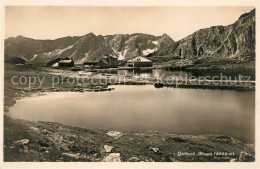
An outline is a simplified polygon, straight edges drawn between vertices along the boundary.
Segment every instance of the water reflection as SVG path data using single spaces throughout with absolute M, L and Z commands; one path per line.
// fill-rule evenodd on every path
M 51 93 L 50 95 L 19 100 L 14 106 L 10 108 L 10 115 L 15 118 L 30 120 L 50 121 L 83 127 L 96 128 L 105 128 L 115 130 L 148 131 L 152 130 L 172 133 L 185 134 L 222 134 L 231 136 L 250 143 L 254 143 L 255 111 L 255 92 L 251 91 L 245 91 L 213 90 L 164 88 L 156 89 L 151 85 L 143 86 L 113 86 L 115 90 L 108 92 L 97 92 L 75 93 L 66 92 L 62 93 Z
M 208 76 L 211 77 L 218 76 L 216 77 L 225 76 L 234 80 L 239 78 L 239 75 L 243 76 L 242 79 L 242 80 L 246 80 L 246 77 L 244 76 L 250 76 L 250 80 L 255 80 L 255 70 L 249 69 L 228 70 L 196 70 L 184 71 L 182 70 L 174 71 L 159 69 L 135 69 L 133 70 L 118 70 L 117 72 L 113 72 L 121 75 L 129 76 L 138 75 L 144 77 L 158 78 L 163 76 L 164 77 L 172 76 L 173 77 L 181 77 L 184 79 L 190 78 L 192 76 L 196 77 L 196 78 Z M 217 77 L 216 80 L 218 79 Z

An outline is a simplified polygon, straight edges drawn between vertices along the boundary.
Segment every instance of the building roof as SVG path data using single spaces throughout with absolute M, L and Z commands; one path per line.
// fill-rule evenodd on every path
M 130 62 L 152 62 L 152 61 L 148 59 L 141 56 L 136 56 L 138 57 L 133 58 L 127 61 Z
M 73 61 L 71 60 L 62 60 L 58 63 L 71 63 Z
M 109 56 L 112 57 L 116 59 L 119 58 L 113 55 Z
M 52 67 L 58 67 L 59 66 L 58 63 L 56 63 L 51 66 Z
M 117 59 L 118 57 L 111 55 L 107 56 L 105 56 L 102 58 L 107 58 L 111 57 Z

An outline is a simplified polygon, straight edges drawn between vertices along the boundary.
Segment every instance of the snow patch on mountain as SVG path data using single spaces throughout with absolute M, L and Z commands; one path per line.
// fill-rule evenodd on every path
M 86 57 L 82 59 L 81 58 L 81 63 L 84 63 L 85 62 L 87 58 Z
M 118 57 L 118 60 L 122 60 L 125 59 L 125 56 L 127 52 L 127 49 L 126 49 L 123 51 L 119 52 L 116 50 L 111 46 L 111 47 L 115 54 L 116 53 Z
M 72 45 L 70 46 L 69 46 L 63 49 L 56 49 L 52 51 L 43 53 L 43 55 L 47 57 L 51 57 L 56 56 L 61 54 L 67 50 L 72 48 L 74 46 Z M 31 59 L 32 60 L 35 58 Z
M 35 54 L 31 60 L 30 58 L 30 61 L 34 60 L 37 56 L 39 54 Z
M 81 59 L 78 59 L 74 62 L 77 64 L 82 64 L 87 61 L 87 60 L 89 56 L 90 52 L 86 52 L 85 55 L 86 56 Z
M 126 52 L 127 54 L 127 49 L 123 50 L 125 51 L 118 52 L 119 54 L 118 60 L 124 60 L 125 58 Z
M 155 49 L 147 49 L 142 51 L 143 53 L 143 55 L 147 56 L 148 54 L 153 53 L 158 50 L 156 49 L 158 48 L 153 48 Z
M 114 53 L 118 54 L 118 50 L 117 52 L 111 45 L 111 47 L 114 52 Z
M 120 51 L 120 52 L 116 50 L 111 46 L 111 47 L 115 54 L 116 53 L 118 57 L 118 60 L 122 60 L 125 59 L 125 56 L 128 50 L 126 48 L 124 51 Z
M 69 47 L 62 49 L 58 49 L 60 50 L 58 54 L 60 55 L 61 54 L 67 50 L 72 48 L 74 45 L 70 45 L 72 46 L 67 46 Z
M 158 41 L 152 41 L 153 44 L 157 45 L 158 43 Z

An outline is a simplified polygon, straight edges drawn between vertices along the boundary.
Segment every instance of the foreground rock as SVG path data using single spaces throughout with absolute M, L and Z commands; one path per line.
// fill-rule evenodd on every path
M 121 162 L 120 155 L 120 153 L 112 153 L 110 154 L 103 159 L 102 162 Z
M 112 146 L 104 145 L 105 152 L 108 153 L 112 151 L 113 147 Z
M 29 141 L 28 139 L 21 139 L 23 140 L 19 140 L 15 142 L 15 144 L 20 145 L 26 145 L 30 142 Z
M 255 146 L 251 144 L 246 144 L 239 141 L 228 136 L 220 135 L 179 135 L 156 132 L 127 132 L 117 131 L 97 130 L 68 126 L 59 123 L 43 122 L 33 122 L 21 120 L 14 120 L 9 117 L 5 116 L 4 131 L 4 161 L 77 161 L 98 162 L 102 161 L 107 162 L 123 162 L 127 161 L 132 162 L 186 162 L 191 161 L 195 162 L 220 161 L 230 162 L 247 161 L 255 161 Z
M 151 147 L 150 145 L 149 150 L 150 150 L 157 154 L 161 154 L 161 150 L 160 149 L 156 147 Z
M 118 138 L 122 136 L 122 133 L 118 131 L 108 131 L 110 132 L 106 133 L 107 135 L 113 137 Z

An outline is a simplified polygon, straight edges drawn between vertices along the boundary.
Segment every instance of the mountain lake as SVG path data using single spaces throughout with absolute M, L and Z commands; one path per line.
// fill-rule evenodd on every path
M 74 126 L 90 128 L 104 128 L 112 130 L 149 131 L 156 131 L 180 134 L 222 134 L 230 136 L 249 143 L 254 143 L 255 123 L 255 91 L 221 90 L 188 89 L 172 88 L 156 88 L 152 85 L 118 85 L 116 86 L 110 86 L 116 89 L 108 92 L 86 92 L 82 93 L 70 92 L 52 92 L 42 96 L 29 97 L 18 100 L 16 104 L 10 108 L 9 115 L 14 118 L 36 121 L 44 121 L 57 122 Z

